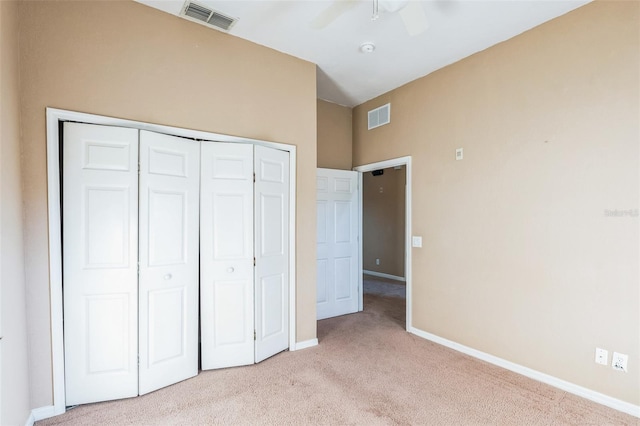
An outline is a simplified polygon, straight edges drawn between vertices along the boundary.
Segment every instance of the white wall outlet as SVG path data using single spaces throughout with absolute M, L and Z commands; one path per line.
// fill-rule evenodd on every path
M 412 247 L 421 248 L 422 246 L 422 237 L 420 236 L 413 236 L 412 239 Z
M 596 348 L 595 353 L 595 362 L 598 364 L 604 365 L 608 365 L 608 351 L 604 349 L 598 348 Z
M 456 151 L 456 160 L 462 160 L 463 158 L 463 148 L 457 148 Z
M 615 352 L 614 351 L 612 358 L 612 367 L 617 370 L 627 372 L 628 355 L 626 354 L 622 354 Z
M 380 265 L 380 260 L 381 259 L 377 258 L 375 260 L 376 265 Z

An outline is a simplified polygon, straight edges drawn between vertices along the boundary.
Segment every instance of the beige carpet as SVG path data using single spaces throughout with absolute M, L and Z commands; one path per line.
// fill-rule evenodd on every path
M 594 425 L 640 424 L 637 419 L 429 342 L 404 331 L 404 299 L 365 295 L 365 312 L 321 321 L 318 327 L 320 346 L 295 352 L 285 352 L 254 366 L 203 372 L 197 377 L 141 397 L 74 408 L 63 415 L 37 423 L 40 425 L 69 424 L 96 425 L 146 424 L 151 425 L 182 424 L 232 424 L 236 425 L 277 424 L 301 425 L 310 424 L 341 425 L 418 424 L 441 425 L 553 425 L 557 424 Z

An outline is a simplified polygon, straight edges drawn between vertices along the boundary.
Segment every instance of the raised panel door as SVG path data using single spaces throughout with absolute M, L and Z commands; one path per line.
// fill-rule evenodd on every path
M 63 234 L 64 339 L 65 353 L 66 404 L 72 405 L 124 398 L 138 395 L 138 326 L 137 309 L 138 299 L 137 276 L 138 244 L 138 182 L 137 173 L 138 151 L 138 130 L 76 123 L 65 123 L 62 150 L 63 172 L 62 180 Z

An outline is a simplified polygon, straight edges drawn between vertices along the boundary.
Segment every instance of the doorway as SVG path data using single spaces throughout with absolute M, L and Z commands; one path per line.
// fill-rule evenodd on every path
M 404 157 L 365 165 L 354 168 L 359 174 L 360 199 L 359 210 L 362 237 L 360 241 L 359 257 L 361 265 L 359 311 L 364 309 L 365 300 L 374 300 L 381 297 L 394 297 L 399 299 L 405 296 L 404 327 L 408 332 L 411 328 L 411 266 L 410 246 L 411 236 L 411 157 Z M 395 302 L 390 307 L 391 315 L 398 315 L 402 305 Z
M 404 264 L 405 254 L 405 173 L 406 167 L 402 165 L 363 173 L 362 200 L 363 221 L 362 225 L 363 255 L 362 259 L 363 269 L 363 308 L 368 311 L 375 303 L 394 322 L 404 328 L 406 319 L 405 311 L 406 291 Z

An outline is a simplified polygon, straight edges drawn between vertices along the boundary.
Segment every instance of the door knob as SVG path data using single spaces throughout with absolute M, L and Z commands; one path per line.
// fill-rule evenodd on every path
M 234 272 L 234 268 L 233 267 L 229 267 L 227 270 L 228 273 L 232 273 Z
M 169 273 L 169 274 L 164 275 L 164 280 L 170 280 L 172 278 L 172 274 Z

